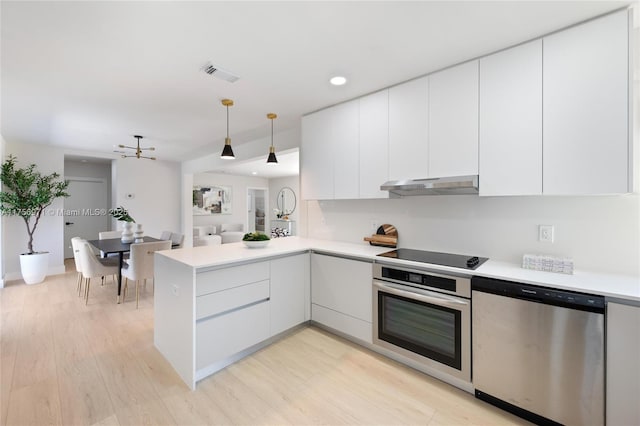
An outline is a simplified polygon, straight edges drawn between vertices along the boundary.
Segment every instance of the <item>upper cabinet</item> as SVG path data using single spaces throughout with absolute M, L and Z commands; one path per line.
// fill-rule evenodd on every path
M 334 199 L 351 199 L 358 198 L 359 194 L 359 100 L 357 99 L 338 105 L 331 109 L 331 122 L 333 146 L 332 156 L 334 161 L 333 183 L 334 181 Z M 325 172 L 325 176 L 329 174 Z
M 360 127 L 359 138 L 359 198 L 389 198 L 388 192 L 379 190 L 382 184 L 389 180 L 389 123 L 388 119 L 389 113 L 389 90 L 386 89 L 360 98 L 359 111 L 359 123 Z
M 303 199 L 311 199 L 320 200 L 358 198 L 359 186 L 359 173 L 358 169 L 359 157 L 359 100 L 356 99 L 303 117 L 302 122 L 301 167 L 301 194 Z
M 387 198 L 389 194 L 378 189 L 387 180 L 434 178 L 479 174 L 480 195 L 573 195 L 631 193 L 633 179 L 630 118 L 631 80 L 629 39 L 630 12 L 624 9 L 533 41 L 437 72 L 303 117 L 301 152 L 301 183 L 303 199 Z
M 473 175 L 478 174 L 478 61 L 475 60 L 429 75 L 429 124 L 428 163 L 429 177 L 439 177 Z
M 389 133 L 389 148 L 388 152 L 389 164 L 389 180 L 413 178 L 428 178 L 428 77 L 424 77 L 389 88 L 389 113 L 388 117 Z
M 479 153 L 480 195 L 542 195 L 542 40 L 536 40 L 480 59 L 479 138 Z
M 624 10 L 553 34 L 543 39 L 543 194 L 589 194 L 623 193 L 631 191 L 629 104 L 630 86 L 628 10 Z
M 330 108 L 302 117 L 302 137 L 300 153 L 301 183 L 301 194 L 303 199 L 313 199 L 320 200 L 333 199 L 334 195 L 333 188 L 333 145 L 331 120 L 332 112 Z

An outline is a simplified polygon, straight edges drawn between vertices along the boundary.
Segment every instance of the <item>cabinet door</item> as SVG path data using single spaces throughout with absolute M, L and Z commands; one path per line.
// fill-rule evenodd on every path
M 413 178 L 424 178 L 428 176 L 428 100 L 429 92 L 427 76 L 389 88 L 389 180 Z
M 334 199 L 357 199 L 359 194 L 359 102 L 357 99 L 352 101 L 341 104 L 331 108 L 332 120 L 332 142 L 333 150 L 332 154 L 334 162 Z
M 586 194 L 623 193 L 628 191 L 630 173 L 628 133 L 628 112 L 629 80 L 628 15 L 624 10 L 551 35 L 543 39 L 543 193 L 548 194 Z
M 640 306 L 630 306 L 614 303 L 607 303 L 607 342 L 606 399 L 607 403 L 606 412 L 606 424 L 611 425 L 640 425 Z
M 370 323 L 372 319 L 372 265 L 368 262 L 335 257 L 318 254 L 313 254 L 311 263 L 312 279 L 312 303 L 316 304 Z
M 379 187 L 389 179 L 389 90 L 383 90 L 360 99 L 360 112 L 359 167 L 359 198 L 389 198 L 389 191 L 381 191 Z
M 479 173 L 480 195 L 542 195 L 542 40 L 537 40 L 480 59 L 479 122 Z
M 309 271 L 309 253 L 278 259 L 271 261 L 271 277 L 270 324 L 272 336 L 304 322 L 308 311 L 308 299 L 310 278 Z
M 303 200 L 315 200 L 332 199 L 334 195 L 333 171 L 334 163 L 332 132 L 331 122 L 332 112 L 330 108 L 302 117 L 302 134 L 300 154 L 301 195 Z
M 429 75 L 429 149 L 428 153 L 430 177 L 438 177 L 472 175 L 478 174 L 478 61 L 476 60 Z

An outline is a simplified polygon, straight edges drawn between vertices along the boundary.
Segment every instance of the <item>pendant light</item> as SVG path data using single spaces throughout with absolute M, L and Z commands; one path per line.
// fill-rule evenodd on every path
M 277 164 L 278 162 L 275 153 L 275 149 L 273 143 L 273 120 L 278 116 L 274 113 L 267 113 L 267 118 L 271 120 L 271 144 L 267 161 L 267 164 Z
M 142 151 L 146 150 L 153 151 L 156 149 L 154 147 L 142 148 L 140 146 L 140 140 L 144 136 L 134 135 L 137 140 L 137 147 L 123 145 L 123 144 L 118 145 L 119 148 L 132 149 L 136 152 L 132 155 L 122 155 L 122 159 L 123 158 L 135 157 L 139 159 L 143 158 L 145 159 L 156 160 L 156 157 L 142 156 Z
M 222 159 L 234 159 L 235 157 L 231 145 L 231 140 L 229 136 L 229 107 L 234 105 L 233 100 L 227 99 L 223 99 L 221 102 L 224 107 L 225 105 L 227 112 L 227 134 L 225 140 L 225 144 L 221 156 Z

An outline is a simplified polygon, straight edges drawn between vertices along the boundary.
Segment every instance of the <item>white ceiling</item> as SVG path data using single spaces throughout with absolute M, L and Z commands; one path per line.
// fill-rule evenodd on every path
M 597 1 L 402 2 L 398 1 L 298 2 L 151 2 L 59 2 L 1 1 L 1 134 L 9 142 L 48 144 L 110 154 L 116 144 L 135 144 L 134 134 L 144 135 L 142 146 L 155 145 L 157 158 L 167 160 L 184 160 L 220 151 L 226 131 L 225 108 L 219 103 L 222 98 L 232 98 L 236 105 L 230 108 L 230 134 L 234 145 L 270 135 L 270 123 L 265 114 L 275 112 L 279 116 L 274 123 L 276 132 L 298 126 L 301 115 L 529 39 L 625 5 L 631 2 Z M 234 83 L 218 80 L 200 71 L 207 60 L 241 77 Z M 331 87 L 327 79 L 338 72 L 349 79 L 347 86 Z

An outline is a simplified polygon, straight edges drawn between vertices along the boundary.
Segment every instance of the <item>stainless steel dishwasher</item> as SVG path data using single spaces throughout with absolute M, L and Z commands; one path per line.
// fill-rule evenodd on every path
M 501 280 L 473 277 L 472 282 L 472 379 L 476 397 L 538 424 L 553 424 L 586 425 L 605 424 L 604 382 L 604 318 L 605 306 L 603 297 L 573 292 L 556 290 Z

